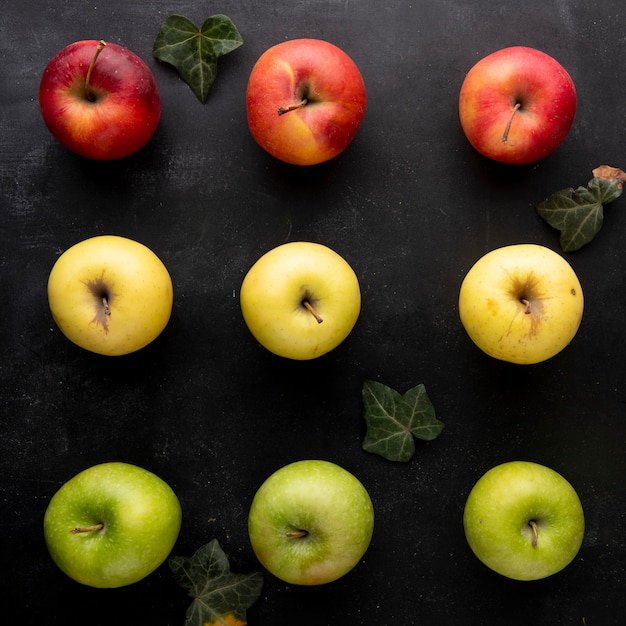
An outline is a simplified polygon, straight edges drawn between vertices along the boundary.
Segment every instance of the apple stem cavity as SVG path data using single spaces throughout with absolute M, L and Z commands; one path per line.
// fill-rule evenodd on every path
M 85 533 L 92 532 L 96 532 L 101 530 L 105 527 L 103 523 L 100 523 L 89 526 L 83 527 L 77 527 L 70 530 L 70 533 L 75 534 Z
M 529 520 L 529 525 L 532 529 L 532 538 L 531 542 L 533 547 L 536 548 L 538 544 L 538 527 L 537 523 L 533 520 Z
M 309 301 L 305 300 L 302 303 L 305 308 L 311 313 L 316 320 L 319 325 L 323 322 L 323 319 L 315 309 L 310 303 Z
M 105 281 L 104 274 L 100 277 L 92 280 L 85 283 L 89 291 L 94 297 L 96 305 L 96 313 L 93 321 L 101 325 L 106 332 L 108 332 L 108 319 L 112 314 L 110 306 L 111 302 L 115 297 L 115 295 Z
M 525 307 L 525 314 L 527 314 L 527 315 L 531 313 L 531 305 L 530 301 L 524 298 L 523 297 L 520 301 Z
M 305 98 L 299 103 L 285 107 L 279 106 L 278 109 L 278 115 L 280 116 L 291 111 L 303 108 L 307 105 L 309 99 Z
M 514 117 L 516 113 L 521 107 L 521 103 L 517 102 L 514 107 L 509 118 L 502 137 L 502 143 L 505 144 L 508 142 L 508 137 Z
M 286 533 L 286 536 L 290 538 L 301 538 L 305 537 L 309 534 L 307 530 L 299 529 L 301 530 L 290 531 Z
M 100 40 L 97 46 L 93 57 L 89 66 L 85 80 L 85 98 L 93 103 L 96 99 L 95 95 L 91 88 L 90 83 L 92 73 L 97 59 L 100 54 L 106 45 L 106 43 L 104 40 Z

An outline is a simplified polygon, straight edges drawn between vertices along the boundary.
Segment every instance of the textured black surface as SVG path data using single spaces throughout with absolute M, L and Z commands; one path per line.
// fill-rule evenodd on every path
M 597 1 L 327 0 L 199 3 L 127 0 L 39 2 L 4 2 L 0 27 L 1 338 L 4 357 L 0 363 L 0 612 L 13 624 L 182 625 L 188 600 L 175 584 L 166 565 L 140 583 L 124 589 L 103 591 L 83 587 L 66 578 L 49 559 L 40 529 L 47 502 L 59 486 L 77 472 L 101 461 L 121 460 L 145 466 L 169 482 L 181 499 L 185 518 L 175 553 L 191 555 L 200 544 L 217 537 L 238 572 L 259 568 L 247 541 L 246 520 L 250 500 L 263 479 L 280 466 L 301 458 L 326 458 L 355 473 L 369 489 L 377 514 L 374 540 L 362 563 L 341 581 L 318 588 L 295 588 L 266 575 L 262 597 L 249 612 L 249 623 L 264 626 L 618 624 L 624 615 L 626 427 L 624 386 L 626 226 L 622 198 L 607 209 L 604 227 L 592 245 L 568 256 L 584 287 L 587 307 L 578 336 L 564 352 L 542 365 L 520 368 L 489 359 L 470 343 L 458 320 L 456 301 L 461 280 L 474 261 L 490 249 L 511 243 L 537 242 L 558 250 L 558 234 L 538 219 L 533 207 L 556 189 L 586 183 L 596 165 L 626 166 L 623 61 L 626 56 L 624 3 Z M 247 77 L 258 56 L 271 45 L 295 37 L 322 37 L 342 47 L 360 65 L 368 90 L 368 112 L 355 141 L 341 157 L 317 168 L 299 169 L 280 164 L 261 151 L 248 134 L 244 98 Z M 169 267 L 175 287 L 174 317 L 162 336 L 142 352 L 117 360 L 90 355 L 69 343 L 53 325 L 44 293 L 48 274 L 59 253 L 84 238 L 105 232 L 132 237 L 151 247 Z M 164 113 L 155 137 L 141 153 L 119 163 L 89 163 L 55 143 L 41 121 L 37 100 L 38 80 L 48 60 L 64 45 L 85 38 L 104 38 L 130 48 L 150 64 L 160 85 Z M 587 530 L 580 554 L 563 573 L 536 583 L 513 583 L 480 565 L 465 543 L 461 520 L 465 498 L 476 479 L 494 464 L 515 459 L 534 460 L 561 472 L 576 487 L 586 512 Z M 363 313 L 348 341 L 318 361 L 294 364 L 270 355 L 255 343 L 239 314 L 238 291 L 245 272 L 262 253 L 283 242 L 302 239 L 322 242 L 344 255 L 361 278 Z M 577 86 L 580 106 L 572 131 L 557 152 L 537 165 L 511 168 L 486 161 L 470 148 L 458 124 L 457 97 L 465 73 L 480 57 L 508 45 L 530 45 L 553 55 L 569 70 Z M 361 386 L 364 378 L 377 379 L 403 391 L 422 381 L 446 428 L 439 440 L 419 446 L 410 464 L 392 464 L 362 451 Z M 151 47 L 163 19 L 176 11 L 199 23 L 215 12 L 229 15 L 242 33 L 244 46 L 220 60 L 217 83 L 203 106 L 172 69 L 151 59 Z

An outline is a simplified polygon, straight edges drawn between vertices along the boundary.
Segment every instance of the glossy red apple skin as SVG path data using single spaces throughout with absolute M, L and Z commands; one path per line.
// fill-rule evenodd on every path
M 323 40 L 311 39 L 294 39 L 274 46 L 261 55 L 250 74 L 246 95 L 248 124 L 252 135 L 259 145 L 276 158 L 293 165 L 313 165 L 333 159 L 350 144 L 357 132 L 366 111 L 366 89 L 361 73 L 352 59 L 338 47 Z M 308 99 L 306 105 L 279 115 L 279 107 L 287 108 L 301 103 L 304 98 Z
M 562 142 L 570 131 L 576 114 L 577 98 L 575 86 L 570 75 L 554 58 L 539 50 L 522 46 L 514 46 L 497 51 L 485 57 L 470 69 L 461 87 L 459 99 L 459 112 L 462 128 L 469 141 L 479 153 L 494 160 L 511 164 L 524 164 L 536 162 L 551 154 Z M 513 110 L 518 102 L 520 107 L 511 118 Z M 511 123 L 507 135 L 506 130 L 510 118 Z
M 54 137 L 67 148 L 85 157 L 96 160 L 112 160 L 126 157 L 142 148 L 152 137 L 159 123 L 161 111 L 161 100 L 156 80 L 147 65 L 131 51 L 117 44 L 107 43 L 98 56 L 90 78 L 90 98 L 86 95 L 85 85 L 87 73 L 99 43 L 95 40 L 84 40 L 68 45 L 52 58 L 43 72 L 39 90 L 39 103 L 44 122 Z

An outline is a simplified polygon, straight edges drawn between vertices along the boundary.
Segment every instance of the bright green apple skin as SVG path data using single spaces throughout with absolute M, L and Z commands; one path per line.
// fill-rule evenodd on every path
M 361 300 L 359 281 L 354 271 L 344 258 L 326 246 L 311 242 L 291 242 L 277 247 L 264 254 L 248 271 L 241 286 L 240 301 L 243 317 L 249 329 L 260 344 L 275 354 L 297 360 L 308 360 L 322 356 L 336 347 L 349 335 L 360 314 Z M 323 321 L 319 322 L 303 304 L 304 299 L 311 303 Z
M 582 543 L 585 525 L 582 505 L 576 492 L 569 482 L 554 470 L 542 465 L 525 461 L 513 461 L 496 466 L 483 475 L 473 487 L 466 502 L 463 519 L 465 533 L 471 549 L 484 564 L 499 574 L 513 579 L 525 581 L 541 579 L 561 571 L 576 557 Z M 531 520 L 537 527 L 536 542 L 534 546 Z
M 564 349 L 576 335 L 582 319 L 584 304 L 582 287 L 573 269 L 563 257 L 552 250 L 536 244 L 515 244 L 495 249 L 481 257 L 468 272 L 461 285 L 459 296 L 459 313 L 462 324 L 473 342 L 486 353 L 495 358 L 517 364 L 534 364 L 549 359 Z
M 93 587 L 106 588 L 125 586 L 139 581 L 155 570 L 169 555 L 177 539 L 181 527 L 182 513 L 179 500 L 169 485 L 153 473 L 134 465 L 120 462 L 111 462 L 93 466 L 79 473 L 63 485 L 51 499 L 44 517 L 44 534 L 46 543 L 53 560 L 62 571 L 77 582 Z M 78 528 L 85 529 L 103 523 L 102 530 L 71 532 Z
M 165 266 L 155 253 L 143 244 L 125 237 L 110 235 L 101 235 L 84 240 L 67 249 L 57 260 L 50 273 L 48 281 L 48 300 L 53 319 L 66 337 L 78 346 L 95 353 L 110 356 L 119 356 L 139 350 L 154 340 L 165 328 L 170 318 L 173 304 L 173 288 L 171 278 Z M 108 301 L 108 313 L 102 307 L 105 295 Z
M 354 568 L 365 553 L 372 538 L 374 523 L 374 511 L 370 497 L 364 486 L 353 474 L 331 462 L 319 460 L 303 460 L 284 466 L 269 477 L 258 490 L 250 508 L 248 526 L 251 544 L 258 559 L 268 571 L 285 582 L 302 585 L 315 585 L 328 583 L 341 577 Z M 306 530 L 305 536 L 290 536 L 290 532 L 300 534 Z

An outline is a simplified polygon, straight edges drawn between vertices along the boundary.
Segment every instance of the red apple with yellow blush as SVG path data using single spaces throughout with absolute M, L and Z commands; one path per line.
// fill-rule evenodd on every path
M 314 165 L 330 160 L 343 151 L 355 137 L 366 111 L 366 90 L 362 76 L 354 61 L 340 48 L 323 40 L 311 39 L 295 39 L 272 46 L 258 59 L 250 74 L 246 96 L 248 124 L 253 137 L 260 146 L 279 160 L 296 165 Z

